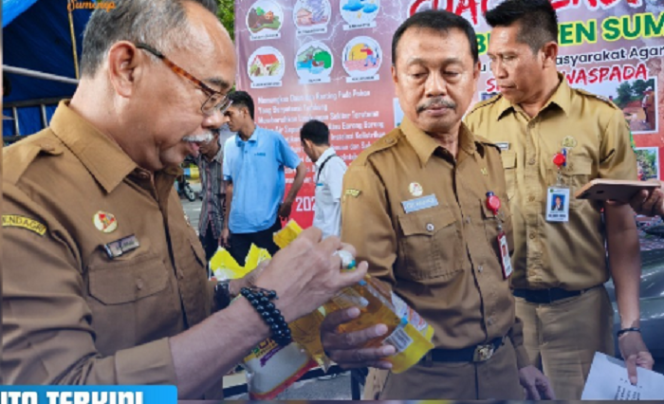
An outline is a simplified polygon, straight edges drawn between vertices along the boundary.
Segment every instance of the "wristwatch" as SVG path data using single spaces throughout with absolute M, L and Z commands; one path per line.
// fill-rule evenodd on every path
M 230 295 L 230 289 L 229 291 L 230 284 L 230 280 L 228 279 L 226 280 L 218 281 L 215 287 L 214 299 L 218 310 L 222 310 L 229 306 L 232 299 Z

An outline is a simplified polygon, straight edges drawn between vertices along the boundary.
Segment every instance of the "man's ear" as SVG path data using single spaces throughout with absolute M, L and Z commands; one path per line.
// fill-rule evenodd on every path
M 132 94 L 135 88 L 135 84 L 136 80 L 150 61 L 148 55 L 138 50 L 131 42 L 125 41 L 121 41 L 112 45 L 108 53 L 108 71 L 109 79 L 116 93 L 122 97 L 129 98 Z
M 543 65 L 546 67 L 555 67 L 557 63 L 558 50 L 559 50 L 558 44 L 554 41 L 550 41 L 541 48 L 541 52 L 543 56 Z

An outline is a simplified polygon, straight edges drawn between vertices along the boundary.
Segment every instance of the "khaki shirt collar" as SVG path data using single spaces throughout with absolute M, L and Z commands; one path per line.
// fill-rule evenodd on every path
M 50 123 L 50 127 L 56 136 L 67 146 L 99 183 L 107 193 L 111 192 L 131 173 L 139 168 L 136 164 L 112 139 L 105 135 L 69 107 L 69 101 L 61 101 L 58 106 Z
M 405 116 L 402 121 L 400 128 L 417 154 L 422 166 L 426 164 L 431 156 L 436 150 L 443 148 L 435 139 L 417 127 Z M 462 121 L 459 131 L 459 149 L 464 151 L 472 156 L 481 144 L 476 141 L 474 136 Z
M 567 115 L 569 114 L 572 102 L 572 92 L 563 73 L 558 72 L 558 75 L 560 83 L 556 90 L 542 109 L 542 111 L 547 110 L 552 105 L 556 105 Z M 512 104 L 502 96 L 498 103 L 498 112 L 497 120 L 500 120 L 508 112 L 512 110 L 521 110 L 520 107 Z

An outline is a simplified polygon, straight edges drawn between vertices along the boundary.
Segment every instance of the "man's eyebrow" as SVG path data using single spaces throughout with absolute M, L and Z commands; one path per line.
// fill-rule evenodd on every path
M 407 66 L 418 64 L 424 65 L 430 62 L 430 61 L 424 58 L 420 57 L 416 57 L 409 59 L 407 62 Z M 445 64 L 463 64 L 463 62 L 460 58 L 454 57 L 448 57 L 443 60 L 444 65 Z
M 232 86 L 229 82 L 224 79 L 220 77 L 214 77 L 210 78 L 207 78 L 205 81 L 210 83 L 218 87 L 220 87 L 222 91 L 231 87 Z

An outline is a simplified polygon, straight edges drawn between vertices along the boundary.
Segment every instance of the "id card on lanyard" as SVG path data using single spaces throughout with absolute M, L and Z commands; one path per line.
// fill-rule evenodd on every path
M 509 247 L 506 235 L 502 227 L 502 220 L 498 214 L 501 204 L 500 200 L 493 192 L 489 191 L 486 195 L 486 205 L 488 209 L 492 211 L 497 222 L 498 233 L 497 238 L 499 248 L 501 265 L 503 272 L 504 279 L 508 279 L 514 271 L 511 263 L 511 258 L 509 252 Z
M 567 158 L 567 149 L 564 149 L 553 157 L 553 163 L 557 166 L 558 170 L 557 175 L 557 184 L 548 187 L 547 191 L 546 214 L 546 220 L 549 222 L 569 222 L 570 188 L 563 183 L 561 169 L 566 166 Z

